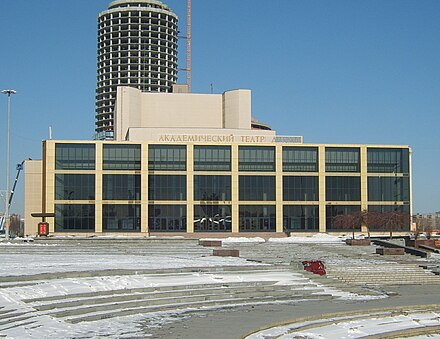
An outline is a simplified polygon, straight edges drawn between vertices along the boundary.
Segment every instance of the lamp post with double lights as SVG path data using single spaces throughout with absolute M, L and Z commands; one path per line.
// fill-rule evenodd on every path
M 16 94 L 16 91 L 11 89 L 7 89 L 0 92 L 8 96 L 7 121 L 7 140 L 6 163 L 6 186 L 5 209 L 4 219 L 5 231 L 5 235 L 6 239 L 9 239 L 9 229 L 10 225 L 9 212 L 9 204 L 10 190 L 9 186 L 10 182 L 10 110 L 11 94 Z

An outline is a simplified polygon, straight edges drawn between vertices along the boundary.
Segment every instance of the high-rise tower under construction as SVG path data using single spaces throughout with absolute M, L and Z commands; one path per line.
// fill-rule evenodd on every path
M 117 86 L 133 86 L 143 91 L 158 92 L 170 92 L 177 79 L 177 49 L 178 17 L 168 6 L 157 0 L 118 0 L 110 3 L 108 10 L 101 12 L 98 18 L 98 48 L 96 106 L 96 126 L 97 138 L 112 137 L 114 129 L 114 106 L 116 98 Z

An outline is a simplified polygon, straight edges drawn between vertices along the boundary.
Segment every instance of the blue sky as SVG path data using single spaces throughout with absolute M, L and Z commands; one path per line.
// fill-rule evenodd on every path
M 440 0 L 370 0 L 366 1 L 226 0 L 217 1 L 193 0 L 193 92 L 210 93 L 212 83 L 215 94 L 234 88 L 250 88 L 253 92 L 253 115 L 261 121 L 270 124 L 280 135 L 303 135 L 305 143 L 358 143 L 411 145 L 413 152 L 413 204 L 415 213 L 440 211 Z M 18 91 L 12 99 L 11 142 L 11 175 L 15 175 L 15 164 L 26 158 L 41 159 L 41 140 L 48 138 L 48 127 L 52 126 L 54 139 L 91 139 L 94 133 L 94 99 L 96 83 L 96 59 L 97 15 L 108 7 L 108 0 L 35 0 L 2 1 L 0 8 L 1 51 L 0 56 L 0 89 L 11 88 Z M 6 96 L 0 96 L 0 188 L 5 189 L 6 112 L 7 106 Z M 167 0 L 166 2 L 180 18 L 180 31 L 185 32 L 186 0 Z M 23 213 L 23 176 L 12 206 L 12 212 Z M 180 67 L 185 67 L 185 41 L 181 40 L 179 51 Z M 183 83 L 186 77 L 183 73 L 178 76 Z

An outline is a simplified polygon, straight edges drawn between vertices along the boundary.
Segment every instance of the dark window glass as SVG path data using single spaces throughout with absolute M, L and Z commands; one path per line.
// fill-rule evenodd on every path
M 128 204 L 118 204 L 114 205 L 108 204 L 103 204 L 103 231 L 108 232 L 140 232 L 141 216 L 141 206 L 138 204 L 126 205 Z
M 186 200 L 186 175 L 149 175 L 149 200 Z
M 283 176 L 283 200 L 288 201 L 317 201 L 319 196 L 318 183 L 318 176 Z
M 231 232 L 232 228 L 232 220 L 231 205 L 194 205 L 194 230 L 197 232 L 207 232 L 216 231 L 227 232 Z
M 186 145 L 149 145 L 148 164 L 148 170 L 186 170 Z
M 231 171 L 231 146 L 194 146 L 194 171 Z
M 337 176 L 333 177 L 328 175 L 326 178 L 326 201 L 360 201 L 360 177 L 341 177 Z
M 329 231 L 346 231 L 344 232 L 350 231 L 352 230 L 341 230 L 343 229 L 333 227 L 333 221 L 336 216 L 341 215 L 345 215 L 353 213 L 360 212 L 360 207 L 359 205 L 355 205 L 351 206 L 350 205 L 340 206 L 332 205 L 334 206 L 326 206 L 326 230 Z
M 196 175 L 194 178 L 194 200 L 216 201 L 220 201 L 231 200 L 231 176 L 218 176 Z
M 89 204 L 55 204 L 55 232 L 95 232 L 95 205 Z
M 359 172 L 360 168 L 359 162 L 360 164 L 359 148 L 347 148 L 331 147 L 327 147 L 325 152 L 326 156 L 326 172 Z
M 103 144 L 103 170 L 141 170 L 141 146 L 133 144 L 122 145 L 116 144 Z
M 239 205 L 239 232 L 274 232 L 276 229 L 276 214 L 274 205 Z
M 406 214 L 407 216 L 406 222 L 392 230 L 393 232 L 404 231 L 410 231 L 410 214 L 409 205 L 368 205 L 368 212 L 377 212 L 381 213 L 394 212 Z M 376 223 L 369 223 L 369 231 L 390 231 L 381 223 Z
M 285 205 L 283 208 L 283 223 L 284 231 L 294 232 L 297 231 L 319 231 L 319 206 L 291 205 Z
M 239 146 L 239 171 L 275 171 L 275 147 L 269 146 Z
M 239 200 L 244 201 L 275 201 L 275 176 L 239 176 Z
M 368 201 L 409 201 L 409 177 L 368 177 Z
M 283 171 L 288 172 L 314 172 L 318 171 L 318 148 L 314 147 L 304 147 L 288 146 L 284 146 L 282 154 L 283 154 Z
M 399 149 L 377 148 L 367 148 L 367 164 L 368 172 L 373 173 L 402 173 L 409 174 L 409 149 Z
M 87 174 L 55 174 L 55 200 L 95 200 L 95 175 Z
M 149 205 L 149 232 L 186 232 L 187 224 L 187 216 L 186 205 Z
M 95 170 L 95 144 L 63 144 L 57 143 L 55 146 L 55 168 L 58 170 L 68 169 L 75 170 Z
M 103 200 L 141 200 L 141 175 L 117 174 L 103 174 Z

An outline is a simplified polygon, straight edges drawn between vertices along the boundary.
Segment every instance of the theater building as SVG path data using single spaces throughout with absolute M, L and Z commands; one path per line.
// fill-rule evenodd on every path
M 280 136 L 268 126 L 251 119 L 251 92 L 247 90 L 233 90 L 222 94 L 150 93 L 127 87 L 118 87 L 115 114 L 115 141 L 44 140 L 42 161 L 30 161 L 26 164 L 25 201 L 25 234 L 32 235 L 37 234 L 37 223 L 42 219 L 30 217 L 32 213 L 53 213 L 54 217 L 47 217 L 50 233 L 59 235 L 78 234 L 182 235 L 200 237 L 210 234 L 217 236 L 268 234 L 275 236 L 298 232 L 348 232 L 334 227 L 332 221 L 335 216 L 363 210 L 411 212 L 411 149 L 404 145 L 322 144 L 304 143 L 300 136 Z M 401 226 L 401 231 L 410 231 L 410 223 Z M 384 229 L 371 229 L 373 233 Z

